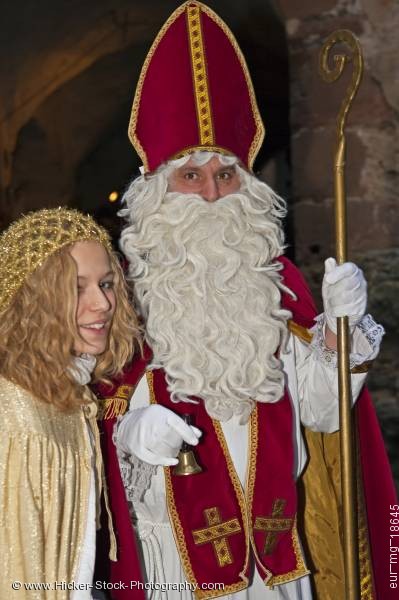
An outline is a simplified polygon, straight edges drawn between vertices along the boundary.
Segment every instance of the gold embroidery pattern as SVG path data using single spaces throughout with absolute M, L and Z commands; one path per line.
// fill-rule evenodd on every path
M 291 529 L 294 520 L 290 518 L 283 518 L 283 514 L 286 503 L 286 500 L 277 498 L 273 504 L 272 513 L 271 517 L 265 517 L 259 516 L 255 518 L 254 529 L 266 532 L 265 542 L 263 554 L 269 555 L 273 552 L 278 540 L 277 539 L 278 534 Z
M 146 373 L 146 377 L 149 390 L 150 398 L 150 404 L 154 404 L 157 403 L 156 400 L 154 390 L 153 376 L 153 372 L 151 371 L 147 371 Z
M 234 584 L 225 585 L 223 590 L 201 590 L 194 573 L 191 563 L 186 543 L 183 529 L 176 506 L 171 479 L 171 471 L 169 467 L 164 467 L 164 471 L 166 494 L 168 511 L 177 548 L 179 549 L 179 553 L 182 565 L 188 581 L 193 584 L 195 589 L 194 594 L 196 600 L 210 600 L 224 595 L 228 593 L 234 593 L 246 588 L 248 584 L 248 580 L 242 575 L 243 580 Z M 157 403 L 154 391 L 153 378 L 153 371 L 148 371 L 146 375 L 150 393 L 150 401 L 152 405 Z
M 364 501 L 363 488 L 361 476 L 361 468 L 358 444 L 357 440 L 356 448 L 357 470 L 357 493 L 358 515 L 358 541 L 359 563 L 360 585 L 361 600 L 376 600 L 373 577 L 373 572 L 370 557 L 370 550 L 367 523 L 365 517 L 366 511 Z M 358 430 L 356 424 L 356 431 Z
M 136 129 L 143 86 L 147 72 L 153 56 L 168 29 L 188 7 L 196 6 L 210 18 L 224 31 L 235 51 L 243 70 L 248 88 L 253 116 L 256 126 L 256 132 L 248 153 L 248 166 L 252 170 L 253 164 L 261 146 L 264 138 L 265 132 L 264 126 L 258 109 L 254 90 L 250 75 L 244 58 L 236 40 L 226 24 L 222 21 L 218 15 L 205 5 L 199 2 L 185 2 L 172 13 L 159 32 L 152 45 L 144 62 L 139 78 L 133 103 L 131 115 L 128 130 L 129 138 L 136 151 L 142 160 L 145 172 L 149 172 L 149 166 L 147 156 L 136 134 Z
M 208 85 L 208 80 L 206 66 L 205 52 L 201 27 L 200 5 L 188 6 L 187 13 L 187 20 L 191 59 L 193 79 L 196 103 L 200 145 L 210 145 L 214 144 L 214 138 L 211 109 Z
M 359 555 L 360 580 L 361 596 L 361 600 L 374 600 L 375 596 L 373 588 L 373 583 L 372 570 L 370 560 L 370 553 L 368 536 L 363 511 L 361 510 L 359 517 L 359 528 L 358 533 Z
M 164 471 L 166 492 L 168 509 L 169 514 L 177 547 L 179 550 L 180 559 L 188 581 L 193 584 L 194 584 L 196 589 L 198 588 L 198 583 L 193 570 L 185 540 L 184 532 L 175 503 L 174 494 L 171 479 L 171 472 L 169 467 L 164 467 Z M 200 598 L 203 596 L 197 596 Z
M 117 388 L 116 394 L 113 397 L 105 399 L 103 403 L 103 414 L 102 419 L 110 419 L 116 417 L 125 413 L 128 407 L 128 400 L 132 395 L 135 386 L 129 385 L 122 385 Z
M 268 582 L 269 586 L 277 585 L 298 579 L 306 575 L 310 574 L 310 571 L 307 569 L 303 559 L 302 551 L 300 546 L 296 523 L 296 518 L 292 530 L 292 538 L 293 544 L 297 565 L 296 569 L 288 573 L 281 575 L 273 576 Z
M 243 580 L 234 584 L 225 585 L 223 590 L 201 590 L 193 570 L 185 540 L 184 533 L 175 502 L 171 480 L 171 474 L 169 466 L 164 468 L 165 481 L 168 509 L 170 520 L 172 524 L 175 541 L 178 548 L 181 562 L 188 581 L 195 585 L 194 597 L 198 600 L 208 600 L 222 596 L 229 593 L 234 593 L 246 588 L 248 585 L 248 581 L 242 574 Z
M 204 147 L 197 145 L 193 146 L 186 147 L 181 150 L 170 158 L 170 160 L 174 160 L 182 157 L 192 153 L 196 151 L 204 151 Z M 207 146 L 205 151 L 212 152 L 217 152 L 223 155 L 229 156 L 233 156 L 232 152 L 220 146 Z
M 245 582 L 244 588 L 248 585 L 248 580 L 244 574 L 248 567 L 250 547 L 248 542 L 250 535 L 250 525 L 246 502 L 242 489 L 241 484 L 239 480 L 229 453 L 222 429 L 219 421 L 215 420 L 211 420 L 227 464 L 228 470 L 236 495 L 240 508 L 242 516 L 244 527 L 246 543 L 246 553 L 245 562 L 241 576 Z
M 212 543 L 218 564 L 222 567 L 233 563 L 233 559 L 228 542 L 227 537 L 235 534 L 241 531 L 241 527 L 237 517 L 223 522 L 221 516 L 219 509 L 215 507 L 204 510 L 204 516 L 208 527 L 192 531 L 195 545 L 203 545 L 208 543 Z
M 303 558 L 296 526 L 296 518 L 292 530 L 292 538 L 294 551 L 296 559 L 296 569 L 282 575 L 273 576 L 273 574 L 264 567 L 260 560 L 256 547 L 251 526 L 250 529 L 250 538 L 252 549 L 258 565 L 266 575 L 264 583 L 271 586 L 292 581 L 310 573 L 305 565 Z M 246 495 L 248 499 L 248 512 L 252 520 L 253 508 L 253 500 L 256 472 L 256 465 L 258 441 L 258 409 L 257 404 L 251 414 L 250 423 L 250 439 L 248 476 L 246 486 Z
M 165 34 L 170 27 L 186 9 L 187 2 L 176 9 L 163 25 L 155 39 L 149 51 L 145 60 L 141 71 L 136 89 L 128 130 L 128 135 L 131 142 L 143 163 L 145 172 L 149 172 L 149 166 L 147 156 L 136 134 L 136 129 L 140 104 L 141 100 L 142 91 L 146 75 L 153 56 L 157 49 Z
M 252 515 L 253 499 L 256 475 L 257 450 L 258 444 L 258 408 L 255 403 L 255 407 L 251 414 L 249 425 L 249 460 L 247 480 L 246 483 L 246 494 L 248 506 L 248 512 L 250 543 L 258 565 L 264 571 L 265 577 L 264 582 L 267 583 L 272 577 L 272 573 L 262 565 L 256 549 L 251 522 L 252 524 Z
M 257 104 L 254 90 L 251 78 L 245 59 L 237 42 L 231 31 L 220 17 L 207 6 L 199 2 L 197 2 L 203 12 L 217 24 L 223 31 L 232 45 L 239 61 L 245 77 L 251 104 L 252 113 L 256 126 L 256 131 L 248 153 L 248 165 L 250 170 L 252 170 L 253 164 L 263 142 L 265 131 L 264 125 L 261 118 Z

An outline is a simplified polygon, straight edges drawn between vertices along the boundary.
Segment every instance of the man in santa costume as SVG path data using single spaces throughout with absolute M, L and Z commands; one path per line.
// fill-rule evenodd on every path
M 173 600 L 226 596 L 258 600 L 344 598 L 340 530 L 339 470 L 336 461 L 339 422 L 337 382 L 336 317 L 348 315 L 351 343 L 352 394 L 363 408 L 359 421 L 359 540 L 361 547 L 362 598 L 377 598 L 378 565 L 373 564 L 373 533 L 368 522 L 367 478 L 360 463 L 368 453 L 361 436 L 363 414 L 367 412 L 367 436 L 373 435 L 373 455 L 391 502 L 395 499 L 379 433 L 367 396 L 362 391 L 368 364 L 376 357 L 384 330 L 366 313 L 367 287 L 361 270 L 351 262 L 338 266 L 332 258 L 326 260 L 322 292 L 324 311 L 318 316 L 306 284 L 297 269 L 284 256 L 283 218 L 286 213 L 285 202 L 252 174 L 252 166 L 265 134 L 245 61 L 231 32 L 216 14 L 200 2 L 186 2 L 173 13 L 158 34 L 143 66 L 134 101 L 129 135 L 144 164 L 144 173 L 125 191 L 123 215 L 127 221 L 120 244 L 129 264 L 128 277 L 133 284 L 135 302 L 144 322 L 146 345 L 143 358 L 135 361 L 112 389 L 104 388 L 104 445 L 112 507 L 120 542 L 119 561 L 113 567 L 113 580 L 128 581 L 136 534 L 143 568 L 146 597 Z M 202 472 L 181 477 L 174 470 L 182 443 L 193 445 Z M 310 524 L 303 523 L 303 507 L 298 510 L 297 483 L 305 468 L 311 485 L 304 493 Z M 114 591 L 115 598 L 136 598 L 140 592 L 131 583 L 128 589 Z M 326 571 L 318 560 L 329 563 Z

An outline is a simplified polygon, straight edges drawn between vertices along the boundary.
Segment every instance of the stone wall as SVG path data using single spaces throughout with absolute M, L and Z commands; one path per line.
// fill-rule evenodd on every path
M 399 186 L 399 106 L 397 33 L 399 25 L 399 4 L 394 0 L 321 0 L 317 2 L 280 0 L 276 3 L 285 20 L 290 60 L 291 110 L 292 192 L 294 219 L 294 241 L 297 261 L 304 269 L 316 292 L 320 289 L 323 259 L 334 254 L 333 227 L 333 152 L 335 136 L 335 119 L 351 75 L 351 62 L 347 66 L 341 82 L 330 84 L 323 83 L 318 74 L 318 55 L 323 43 L 331 32 L 338 29 L 350 29 L 358 38 L 363 49 L 365 67 L 363 80 L 350 112 L 347 125 L 347 152 L 348 242 L 349 257 L 363 268 L 369 283 L 369 310 L 386 329 L 386 335 L 381 353 L 374 366 L 369 380 L 394 465 L 395 475 L 399 482 L 398 448 L 399 444 L 399 359 L 397 351 L 399 339 L 399 215 L 397 193 Z

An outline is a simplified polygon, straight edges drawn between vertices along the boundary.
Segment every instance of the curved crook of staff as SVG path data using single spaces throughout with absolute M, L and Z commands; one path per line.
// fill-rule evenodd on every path
M 341 448 L 340 446 L 343 518 L 345 580 L 346 600 L 356 600 L 360 599 L 357 536 L 356 485 L 351 412 L 352 402 L 349 363 L 350 342 L 347 317 L 337 318 L 340 431 Z M 347 260 L 347 232 L 345 182 L 345 140 L 344 129 L 347 115 L 351 104 L 359 86 L 363 70 L 363 60 L 360 45 L 352 33 L 346 30 L 339 30 L 330 35 L 323 46 L 320 55 L 320 74 L 324 80 L 331 83 L 340 77 L 348 61 L 353 60 L 353 73 L 351 83 L 347 91 L 337 118 L 337 141 L 334 170 L 335 214 L 336 249 L 337 263 L 341 264 Z M 329 55 L 332 47 L 338 43 L 347 45 L 352 53 L 350 57 L 344 54 L 335 54 L 333 58 L 333 67 L 329 67 Z

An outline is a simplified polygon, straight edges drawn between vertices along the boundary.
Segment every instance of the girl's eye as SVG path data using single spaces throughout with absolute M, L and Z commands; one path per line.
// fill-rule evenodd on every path
M 107 281 L 100 283 L 100 287 L 103 289 L 112 289 L 114 286 L 114 282 L 112 281 Z

